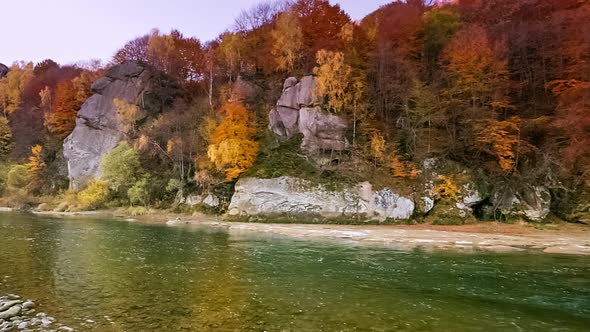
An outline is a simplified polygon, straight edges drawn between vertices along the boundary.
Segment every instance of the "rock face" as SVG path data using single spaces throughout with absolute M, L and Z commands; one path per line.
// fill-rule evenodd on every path
M 370 183 L 365 182 L 341 191 L 330 190 L 320 185 L 315 185 L 305 180 L 291 177 L 281 177 L 270 179 L 244 178 L 238 181 L 229 208 L 229 215 L 234 216 L 261 216 L 265 217 L 282 216 L 308 217 L 320 216 L 324 218 L 352 217 L 356 216 L 370 219 L 383 221 L 387 219 L 404 220 L 410 219 L 415 209 L 415 205 L 412 199 L 404 197 L 389 188 L 379 191 L 373 191 Z
M 320 107 L 321 102 L 315 95 L 316 78 L 312 76 L 306 76 L 299 80 L 293 77 L 287 79 L 284 83 L 283 92 L 277 103 L 276 107 L 269 113 L 269 129 L 281 139 L 285 140 L 291 138 L 297 134 L 302 133 L 304 137 L 302 145 L 303 150 L 309 152 L 315 152 L 323 150 L 330 151 L 339 151 L 347 149 L 349 144 L 345 137 L 345 133 L 348 126 L 346 120 L 342 117 L 324 112 Z
M 105 76 L 99 79 L 91 86 L 94 93 L 83 105 L 77 116 L 76 127 L 64 142 L 64 154 L 67 164 L 70 188 L 77 190 L 84 186 L 89 181 L 99 176 L 99 167 L 102 157 L 113 149 L 120 142 L 124 139 L 125 135 L 119 128 L 120 124 L 117 118 L 117 112 L 113 99 L 120 99 L 133 104 L 139 104 L 143 95 L 149 88 L 153 72 L 139 63 L 129 61 L 115 66 L 108 70 Z
M 5 65 L 1 63 L 0 64 L 0 79 L 4 77 L 8 74 L 9 70 L 9 68 Z
M 507 187 L 501 187 L 494 191 L 491 198 L 491 201 L 495 209 L 499 210 L 504 216 L 519 216 L 531 221 L 541 221 L 546 218 L 550 211 L 551 199 L 551 194 L 547 188 L 538 186 L 527 186 L 517 190 Z

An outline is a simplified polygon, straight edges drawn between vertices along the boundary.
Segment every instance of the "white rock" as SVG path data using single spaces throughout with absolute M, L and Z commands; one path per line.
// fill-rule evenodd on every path
M 210 207 L 217 207 L 221 204 L 219 199 L 217 196 L 210 194 L 203 200 L 203 204 L 204 204 Z
M 434 207 L 434 204 L 435 202 L 433 198 L 425 196 L 426 197 L 421 197 L 422 202 L 423 200 L 424 209 L 423 213 L 426 214 L 431 211 Z
M 480 203 L 484 200 L 483 195 L 479 192 L 481 191 L 477 190 L 473 184 L 469 183 L 470 184 L 465 184 L 462 189 L 462 203 L 468 207 L 472 207 Z
M 281 177 L 270 179 L 244 178 L 238 181 L 229 208 L 229 214 L 233 216 L 273 216 L 284 215 L 305 217 L 311 215 L 319 215 L 326 218 L 334 218 L 346 216 L 365 216 L 376 220 L 395 219 L 410 219 L 416 206 L 411 199 L 402 196 L 389 189 L 385 189 L 378 192 L 373 191 L 370 184 L 366 182 L 340 191 L 330 190 L 320 185 L 315 185 L 307 181 L 291 177 Z
M 201 203 L 203 199 L 202 198 L 200 195 L 190 195 L 183 199 L 181 203 L 191 206 L 193 206 Z

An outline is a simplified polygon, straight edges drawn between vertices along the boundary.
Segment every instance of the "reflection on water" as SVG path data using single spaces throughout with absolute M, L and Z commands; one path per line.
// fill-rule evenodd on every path
M 383 249 L 350 247 L 318 242 L 310 242 L 247 236 L 233 237 L 224 231 L 204 228 L 186 229 L 103 220 L 53 219 L 19 215 L 0 215 L 0 294 L 15 293 L 34 300 L 42 311 L 79 330 L 114 331 L 331 331 L 508 331 L 587 331 L 590 324 L 590 259 L 586 257 L 527 254 L 478 254 L 401 252 Z

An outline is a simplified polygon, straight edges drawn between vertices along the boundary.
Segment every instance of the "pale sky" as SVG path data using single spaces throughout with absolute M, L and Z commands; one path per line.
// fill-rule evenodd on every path
M 38 62 L 49 57 L 62 65 L 93 59 L 109 60 L 116 50 L 135 37 L 145 34 L 156 28 L 163 32 L 168 32 L 175 27 L 187 36 L 194 36 L 203 41 L 211 40 L 231 26 L 235 18 L 242 10 L 256 4 L 260 0 L 1 0 L 0 5 L 0 62 L 9 65 L 18 60 L 22 60 Z M 355 20 L 360 19 L 392 0 L 331 0 L 332 3 L 338 3 Z

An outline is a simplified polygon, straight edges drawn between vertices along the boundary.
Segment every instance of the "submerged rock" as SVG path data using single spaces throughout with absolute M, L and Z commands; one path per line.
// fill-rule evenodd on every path
M 299 217 L 314 216 L 320 216 L 324 218 L 357 217 L 383 221 L 387 219 L 401 220 L 410 218 L 414 211 L 415 205 L 412 199 L 403 196 L 390 189 L 374 192 L 370 183 L 366 182 L 340 190 L 330 189 L 322 185 L 312 183 L 308 181 L 291 177 L 281 177 L 269 179 L 247 178 L 238 181 L 229 208 L 229 215 L 234 216 L 262 216 L 266 217 L 281 216 Z

